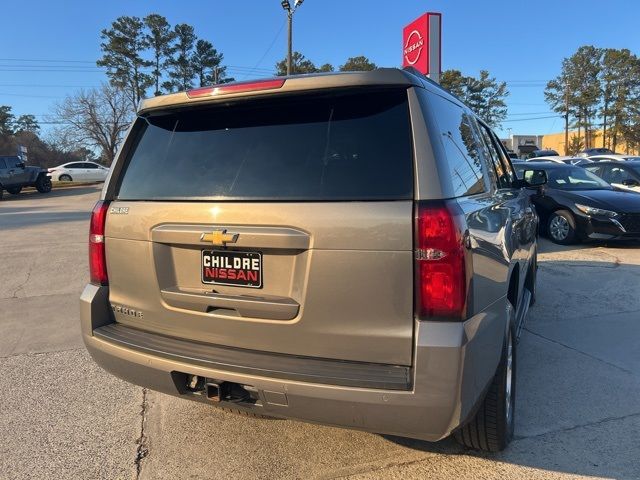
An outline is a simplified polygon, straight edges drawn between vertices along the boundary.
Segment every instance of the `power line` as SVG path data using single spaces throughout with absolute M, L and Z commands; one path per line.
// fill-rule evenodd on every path
M 272 41 L 264 53 L 260 58 L 253 68 L 249 73 L 245 74 L 245 78 L 246 77 L 258 69 L 258 67 L 271 50 L 275 44 L 281 33 L 286 23 L 286 19 L 285 21 L 283 21 Z
M 94 69 L 103 70 L 107 68 L 98 66 L 93 67 L 73 65 L 45 65 L 47 64 L 40 65 L 18 64 L 0 64 L 0 67 L 13 68 L 63 68 L 67 69 L 68 68 L 72 68 L 76 69 L 78 68 L 87 69 L 91 69 L 96 68 Z
M 249 67 L 239 66 L 229 65 L 225 65 L 226 68 L 230 70 L 243 71 L 251 72 L 254 71 L 259 71 L 271 73 L 275 70 L 272 69 L 264 68 Z
M 53 73 L 57 72 L 62 73 L 98 73 L 103 74 L 106 72 L 103 70 L 99 70 L 77 69 L 73 70 L 59 69 L 15 69 L 0 68 L 0 71 L 5 72 L 42 72 Z
M 56 84 L 58 85 L 50 84 L 0 84 L 0 87 L 9 87 L 32 88 L 99 88 L 101 85 L 66 85 Z
M 507 123 L 525 121 L 539 120 L 543 119 L 558 118 L 558 115 L 553 115 L 551 116 L 534 117 L 528 118 L 524 118 L 508 120 L 504 120 L 503 123 Z
M 541 79 L 535 80 L 531 80 L 519 79 L 517 80 L 504 80 L 505 82 L 510 83 L 538 83 L 542 82 L 546 83 L 548 81 L 546 80 L 539 80 Z
M 534 115 L 544 115 L 552 113 L 554 113 L 555 112 L 548 111 L 544 111 L 542 112 L 536 112 L 516 113 L 512 113 L 508 114 L 509 117 L 512 116 Z
M 0 61 L 14 61 L 37 62 L 44 62 L 51 63 L 55 62 L 62 63 L 90 63 L 95 64 L 95 60 L 92 61 L 88 60 L 59 60 L 37 59 L 13 58 L 0 58 Z
M 56 60 L 36 59 L 14 58 L 0 58 L 0 62 L 42 62 L 50 64 L 36 65 L 10 64 L 0 64 L 0 71 L 41 71 L 40 69 L 55 71 L 60 68 L 64 71 L 76 72 L 85 71 L 91 72 L 98 71 L 105 71 L 109 67 L 101 67 L 96 65 L 96 61 L 82 60 Z M 252 67 L 247 66 L 229 65 L 225 65 L 226 68 L 239 71 L 260 71 L 272 73 L 273 69 L 258 67 L 257 65 Z M 79 65 L 49 65 L 52 63 L 73 63 L 71 64 L 83 63 L 95 65 L 91 67 Z M 152 71 L 152 69 L 143 69 L 143 71 Z M 277 35 L 272 44 L 276 42 Z
M 0 92 L 0 96 L 14 96 L 18 97 L 39 98 L 64 98 L 60 96 L 50 96 L 42 95 L 24 94 L 20 94 L 10 93 Z

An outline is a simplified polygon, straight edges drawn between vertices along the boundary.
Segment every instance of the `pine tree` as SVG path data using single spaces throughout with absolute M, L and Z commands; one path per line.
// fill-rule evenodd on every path
M 135 111 L 139 102 L 145 95 L 147 90 L 153 83 L 153 77 L 146 72 L 147 67 L 152 66 L 152 62 L 144 59 L 142 54 L 146 47 L 143 29 L 144 25 L 141 19 L 137 17 L 122 16 L 112 23 L 111 28 L 102 30 L 101 37 L 103 41 L 100 46 L 103 53 L 102 58 L 97 61 L 97 65 L 106 68 L 111 85 L 124 91 L 132 104 Z
M 367 57 L 363 56 L 349 57 L 345 63 L 339 67 L 339 71 L 369 71 L 374 70 L 377 68 L 376 64 L 370 61 Z
M 448 90 L 462 101 L 491 127 L 498 127 L 507 115 L 507 108 L 505 100 L 509 93 L 505 82 L 499 82 L 485 70 L 480 71 L 480 77 L 466 76 L 457 70 L 447 70 L 442 73 L 441 78 L 441 85 Z
M 153 55 L 153 68 L 152 75 L 155 88 L 154 93 L 156 96 L 161 94 L 160 90 L 163 70 L 164 70 L 172 52 L 172 44 L 176 36 L 169 23 L 164 16 L 157 14 L 150 14 L 144 18 L 143 22 L 147 30 L 144 36 L 144 45 L 151 50 Z
M 31 114 L 27 114 L 23 115 L 20 115 L 16 120 L 14 124 L 14 129 L 16 133 L 21 132 L 25 132 L 38 133 L 40 129 L 40 126 L 37 121 L 35 116 Z
M 202 39 L 198 39 L 195 45 L 195 50 L 191 57 L 192 68 L 199 83 L 199 87 L 211 84 L 221 83 L 225 76 L 226 68 L 221 66 L 223 55 L 216 50 L 211 42 Z
M 163 84 L 163 87 L 169 91 L 186 90 L 193 88 L 193 81 L 196 73 L 193 67 L 192 57 L 196 38 L 193 27 L 187 24 L 179 24 L 174 27 L 175 38 L 176 36 L 175 44 L 172 50 L 170 59 L 167 63 L 169 80 Z
M 295 51 L 292 55 L 292 74 L 299 74 L 316 73 L 318 70 L 314 63 L 299 52 Z M 276 64 L 276 75 L 281 76 L 286 75 L 287 69 L 287 59 L 286 57 Z
M 334 69 L 333 65 L 329 63 L 325 63 L 316 70 L 319 72 L 333 72 L 334 70 Z
M 0 105 L 0 135 L 9 135 L 13 134 L 14 130 L 13 129 L 15 118 L 11 111 L 12 111 L 12 106 Z

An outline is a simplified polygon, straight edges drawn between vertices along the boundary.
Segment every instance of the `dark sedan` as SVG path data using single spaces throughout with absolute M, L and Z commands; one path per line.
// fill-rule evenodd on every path
M 593 239 L 618 239 L 627 238 L 640 239 L 640 195 L 629 192 L 619 191 L 597 176 L 581 167 L 552 163 L 527 162 L 522 164 L 513 164 L 518 176 L 527 178 L 531 170 L 544 170 L 547 175 L 547 184 L 532 190 L 531 196 L 541 220 L 540 224 L 544 230 L 555 243 L 570 244 L 580 240 Z

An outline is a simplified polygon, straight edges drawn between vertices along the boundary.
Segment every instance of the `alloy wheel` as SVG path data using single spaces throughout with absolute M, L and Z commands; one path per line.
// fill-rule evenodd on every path
M 551 220 L 549 228 L 551 236 L 556 240 L 561 241 L 565 240 L 568 236 L 570 227 L 567 219 L 561 216 L 557 215 Z

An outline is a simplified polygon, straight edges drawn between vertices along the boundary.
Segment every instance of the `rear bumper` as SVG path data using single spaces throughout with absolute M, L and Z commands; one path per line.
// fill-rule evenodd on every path
M 204 397 L 186 393 L 179 383 L 185 374 L 247 385 L 258 392 L 259 400 L 255 405 L 231 404 L 235 408 L 242 408 L 262 414 L 433 441 L 446 437 L 472 413 L 494 373 L 498 363 L 508 316 L 507 303 L 502 299 L 483 312 L 464 322 L 416 322 L 414 364 L 411 368 L 388 366 L 389 382 L 384 388 L 376 387 L 376 383 L 359 383 L 349 379 L 385 374 L 385 368 L 358 370 L 359 377 L 349 370 L 348 381 L 341 379 L 331 383 L 324 379 L 315 381 L 307 375 L 308 369 L 296 372 L 288 371 L 279 376 L 271 372 L 233 368 L 221 360 L 215 361 L 216 349 L 209 349 L 209 361 L 203 361 L 204 355 L 185 348 L 180 356 L 175 353 L 181 341 L 172 344 L 173 352 L 166 353 L 166 343 L 149 341 L 153 334 L 147 333 L 128 343 L 116 339 L 108 299 L 108 288 L 88 285 L 81 296 L 81 322 L 84 342 L 95 361 L 109 372 L 132 383 L 165 393 L 199 401 L 207 401 Z M 399 388 L 397 372 L 399 367 L 410 374 L 405 387 Z M 295 369 L 295 364 L 279 363 L 282 369 Z M 318 364 L 313 368 L 322 369 L 323 365 Z M 373 385 L 370 389 L 361 385 Z M 271 356 L 264 352 L 254 353 Z

